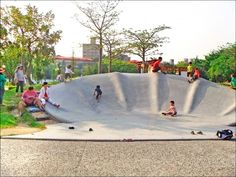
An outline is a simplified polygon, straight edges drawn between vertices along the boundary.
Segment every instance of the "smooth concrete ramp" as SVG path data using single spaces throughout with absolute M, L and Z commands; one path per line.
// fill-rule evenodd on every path
M 49 126 L 47 130 L 38 133 L 28 137 L 51 138 L 94 139 L 122 139 L 126 138 L 139 139 L 187 139 L 216 138 L 215 134 L 218 129 L 231 128 L 234 132 L 236 127 L 228 127 L 229 124 L 235 123 L 235 90 L 230 89 L 208 81 L 202 78 L 191 84 L 188 83 L 186 78 L 176 75 L 165 75 L 161 73 L 143 74 L 110 73 L 108 74 L 93 75 L 79 78 L 68 83 L 62 83 L 51 87 L 51 96 L 53 100 L 61 104 L 60 110 L 48 104 L 45 110 L 63 123 L 55 125 Z M 178 116 L 173 118 L 166 118 L 161 115 L 161 112 L 169 107 L 169 100 L 174 100 L 178 111 Z M 101 100 L 98 104 L 93 95 L 96 85 L 100 85 L 103 92 Z M 203 131 L 205 135 L 190 135 L 191 130 L 199 131 Z M 75 130 L 68 130 L 69 125 L 75 126 Z M 89 128 L 94 128 L 93 132 L 88 131 Z

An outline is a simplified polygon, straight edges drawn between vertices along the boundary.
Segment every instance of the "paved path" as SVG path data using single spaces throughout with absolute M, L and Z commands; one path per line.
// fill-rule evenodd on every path
M 236 146 L 235 141 L 167 141 L 143 142 L 103 142 L 69 141 L 50 141 L 28 140 L 13 140 L 1 139 L 1 176 L 236 176 L 235 159 L 236 155 L 235 150 Z

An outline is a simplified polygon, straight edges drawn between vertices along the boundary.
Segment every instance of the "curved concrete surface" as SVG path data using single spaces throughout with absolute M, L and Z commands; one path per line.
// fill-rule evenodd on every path
M 226 126 L 235 122 L 235 90 L 230 89 L 208 81 L 202 78 L 191 84 L 188 83 L 186 78 L 176 75 L 165 75 L 161 73 L 143 74 L 110 73 L 110 74 L 93 75 L 79 78 L 68 83 L 62 83 L 51 87 L 51 96 L 53 100 L 61 104 L 61 108 L 58 109 L 50 105 L 46 105 L 46 111 L 64 123 L 56 125 L 49 126 L 47 130 L 37 133 L 37 137 L 82 139 L 121 139 L 125 138 L 142 139 L 175 139 L 216 138 L 215 134 L 217 130 L 225 128 L 234 128 Z M 169 107 L 169 100 L 174 100 L 178 111 L 178 116 L 174 118 L 164 118 L 160 113 Z M 101 102 L 97 103 L 93 94 L 96 85 L 100 85 L 103 92 Z M 201 131 L 205 132 L 203 136 L 200 135 L 194 136 L 190 134 L 190 130 Z M 75 131 L 68 130 L 69 125 L 75 126 Z M 88 128 L 93 128 L 94 132 L 88 132 Z
M 63 122 L 76 122 L 84 120 L 97 120 L 101 117 L 108 116 L 124 117 L 136 115 L 148 117 L 159 117 L 161 112 L 162 111 L 168 108 L 170 100 L 175 100 L 177 109 L 179 115 L 177 119 L 181 118 L 181 116 L 200 117 L 210 117 L 215 121 L 221 118 L 224 122 L 233 123 L 235 120 L 235 91 L 215 84 L 204 79 L 200 79 L 190 85 L 184 77 L 173 75 L 165 75 L 161 73 L 155 74 L 136 74 L 114 73 L 104 74 L 88 76 L 79 78 L 68 83 L 62 83 L 52 87 L 51 90 L 51 98 L 62 105 L 61 109 L 56 109 L 49 105 L 46 110 L 51 114 Z M 93 95 L 92 95 L 96 85 L 100 85 L 103 93 L 100 103 L 97 103 Z

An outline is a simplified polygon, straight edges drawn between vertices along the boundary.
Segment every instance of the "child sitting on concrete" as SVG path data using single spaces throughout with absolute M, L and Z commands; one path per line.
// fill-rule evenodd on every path
M 96 95 L 96 99 L 98 103 L 100 98 L 101 98 L 102 92 L 100 86 L 101 85 L 97 85 L 96 87 L 93 95 L 97 94 Z
M 167 115 L 176 116 L 177 114 L 176 107 L 175 106 L 175 102 L 174 101 L 170 101 L 170 106 L 168 110 L 167 111 L 162 113 L 163 115 Z
M 46 103 L 47 102 L 58 108 L 60 107 L 60 105 L 54 102 L 52 102 L 51 98 L 50 100 L 49 90 L 48 83 L 46 82 L 44 82 L 41 89 L 40 88 L 39 98 L 41 101 L 43 106 L 45 107 Z

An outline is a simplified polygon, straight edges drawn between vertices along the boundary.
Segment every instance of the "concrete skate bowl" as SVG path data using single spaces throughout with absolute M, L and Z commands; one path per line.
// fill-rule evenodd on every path
M 68 83 L 62 83 L 51 87 L 50 93 L 53 100 L 61 104 L 61 108 L 58 109 L 50 105 L 46 105 L 46 111 L 62 122 L 67 123 L 77 123 L 82 128 L 88 128 L 92 126 L 103 129 L 105 128 L 113 130 L 109 132 L 124 131 L 137 131 L 141 130 L 146 131 L 153 131 L 166 132 L 174 134 L 177 132 L 180 134 L 193 129 L 214 132 L 218 129 L 225 128 L 231 124 L 235 124 L 235 90 L 221 86 L 201 78 L 190 85 L 185 78 L 181 76 L 158 73 L 146 74 L 110 73 L 108 74 L 93 75 L 78 78 Z M 174 118 L 164 118 L 160 113 L 168 108 L 170 100 L 174 100 L 178 112 L 178 116 Z M 103 93 L 100 102 L 97 103 L 93 94 L 96 85 L 100 85 Z

